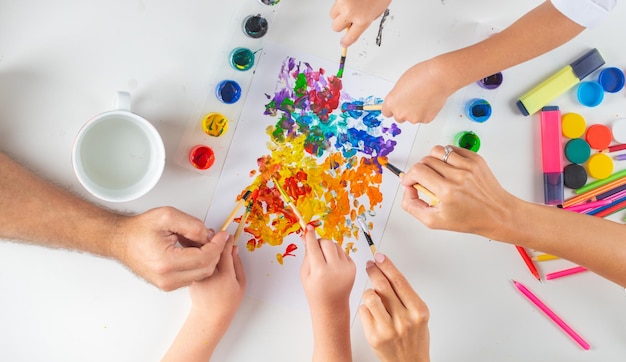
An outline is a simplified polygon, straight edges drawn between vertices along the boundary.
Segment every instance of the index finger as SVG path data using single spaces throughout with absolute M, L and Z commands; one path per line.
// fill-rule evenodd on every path
M 380 252 L 377 252 L 375 256 L 376 264 L 388 280 L 401 302 L 407 309 L 412 310 L 419 308 L 424 303 L 401 272 L 396 267 L 391 261 L 390 259 Z
M 347 29 L 346 33 L 341 40 L 341 45 L 344 47 L 348 47 L 356 42 L 360 35 L 367 29 L 368 25 L 365 25 L 352 23 Z
M 305 258 L 310 259 L 311 264 L 316 264 L 325 263 L 325 258 L 315 232 L 315 230 L 312 225 L 307 225 L 306 232 L 303 237 L 305 244 Z

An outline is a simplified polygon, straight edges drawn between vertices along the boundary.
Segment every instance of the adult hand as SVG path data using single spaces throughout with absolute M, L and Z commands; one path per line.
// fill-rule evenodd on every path
M 128 216 L 121 219 L 112 234 L 111 248 L 113 257 L 119 260 L 137 274 L 163 290 L 170 291 L 203 279 L 213 274 L 215 267 L 219 260 L 227 239 L 222 233 L 220 237 L 214 237 L 214 231 L 206 227 L 202 221 L 171 207 L 160 207 L 135 216 Z
M 367 267 L 367 272 L 374 288 L 365 291 L 362 298 L 363 302 L 359 309 L 359 315 L 361 319 L 367 340 L 380 360 L 397 362 L 410 361 L 429 361 L 429 331 L 428 327 L 429 313 L 428 308 L 403 275 L 385 255 L 379 252 L 375 256 L 376 263 L 369 261 Z
M 341 47 L 348 47 L 353 44 L 364 31 L 368 28 L 370 24 L 384 12 L 390 4 L 391 0 L 336 0 L 330 11 L 330 15 L 332 19 L 332 29 L 337 32 L 347 29 L 346 34 L 341 38 Z
M 440 62 L 440 58 L 434 58 L 415 65 L 408 69 L 399 79 L 383 101 L 382 114 L 386 117 L 394 117 L 398 122 L 423 123 L 429 123 L 436 117 L 450 95 L 458 89 L 455 83 L 454 75 Z
M 508 216 L 515 204 L 519 200 L 502 188 L 482 157 L 471 151 L 462 148 L 449 146 L 454 150 L 449 155 L 447 162 L 443 162 L 444 146 L 435 146 L 429 155 L 413 166 L 402 178 L 401 182 L 405 189 L 402 204 L 403 209 L 408 212 L 430 228 L 441 229 L 477 234 L 489 237 L 494 235 L 498 235 L 497 230 L 502 227 L 503 220 L 511 220 Z M 429 207 L 419 196 L 412 185 L 419 183 L 437 195 L 439 203 L 433 207 Z

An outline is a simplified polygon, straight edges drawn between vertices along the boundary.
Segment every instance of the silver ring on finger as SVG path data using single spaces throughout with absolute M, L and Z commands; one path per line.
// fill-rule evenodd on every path
M 446 145 L 444 148 L 444 153 L 442 159 L 443 162 L 446 163 L 447 163 L 448 159 L 450 155 L 454 150 L 453 149 L 450 145 Z

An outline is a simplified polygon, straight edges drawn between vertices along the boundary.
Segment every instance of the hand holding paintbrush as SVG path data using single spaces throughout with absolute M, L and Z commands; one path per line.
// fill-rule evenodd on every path
M 417 191 L 421 192 L 426 195 L 431 199 L 430 206 L 436 205 L 439 201 L 436 195 L 426 188 L 420 184 L 414 184 L 413 186 Z M 404 172 L 395 166 L 391 164 L 384 158 L 379 158 L 378 160 L 381 165 L 384 166 L 396 175 L 396 176 L 401 177 L 404 175 Z

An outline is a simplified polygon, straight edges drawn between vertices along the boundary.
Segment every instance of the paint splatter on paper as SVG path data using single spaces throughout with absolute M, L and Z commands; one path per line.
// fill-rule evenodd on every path
M 247 242 L 247 250 L 252 251 L 266 244 L 278 247 L 288 235 L 300 232 L 300 224 L 294 212 L 286 205 L 272 179 L 277 180 L 293 200 L 305 223 L 318 219 L 322 223 L 316 230 L 319 236 L 333 240 L 342 245 L 346 237 L 358 237 L 358 227 L 355 223 L 357 216 L 366 218 L 375 214 L 383 198 L 380 188 L 382 180 L 382 169 L 377 157 L 385 157 L 393 151 L 397 143 L 395 139 L 402 131 L 394 122 L 384 127 L 380 111 L 342 111 L 342 104 L 381 103 L 381 99 L 373 97 L 355 101 L 342 92 L 342 80 L 322 68 L 315 68 L 306 62 L 288 56 L 282 64 L 276 89 L 272 94 L 265 94 L 267 101 L 263 114 L 275 118 L 275 123 L 266 129 L 268 153 L 256 159 L 258 168 L 248 173 L 256 176 L 249 189 L 258 190 L 258 196 L 253 206 L 244 231 L 253 236 Z

